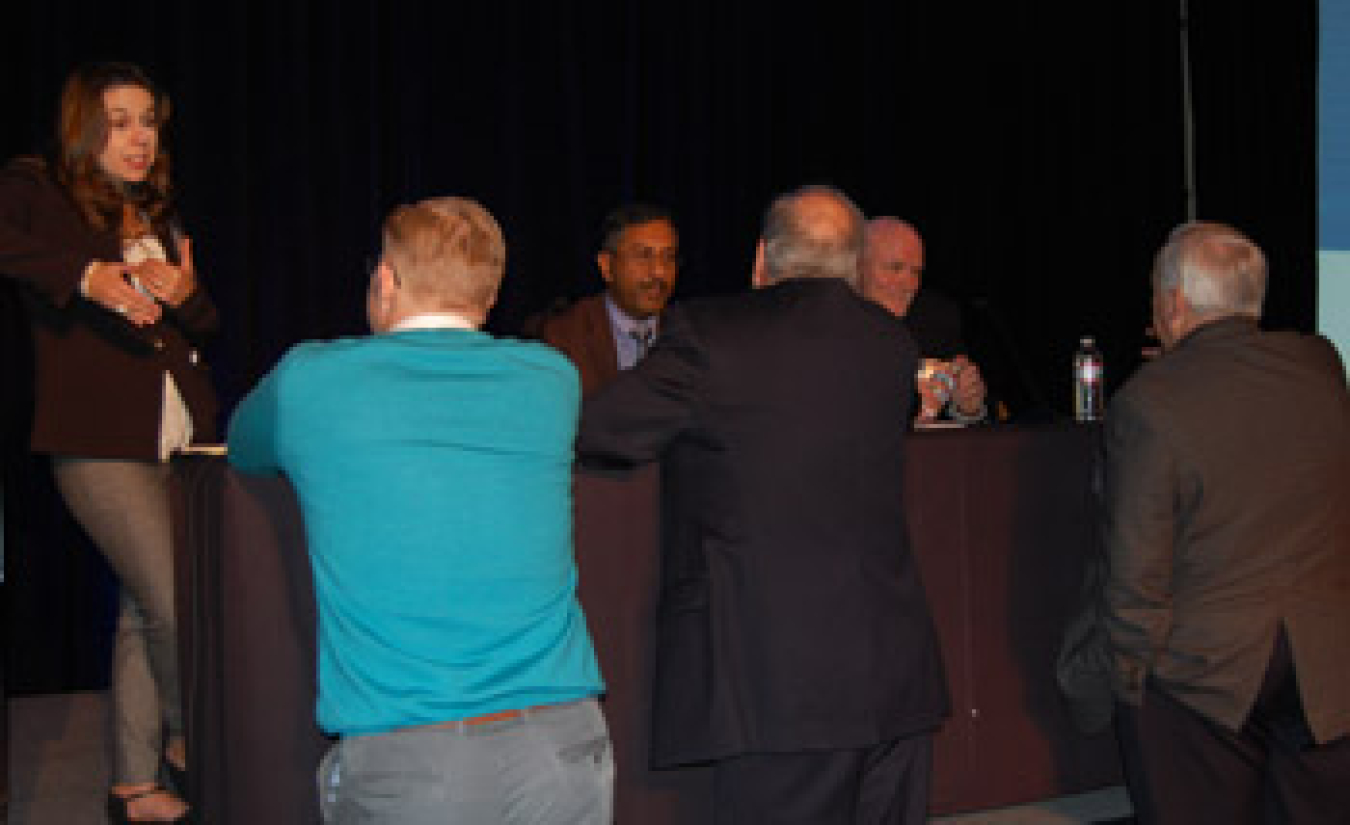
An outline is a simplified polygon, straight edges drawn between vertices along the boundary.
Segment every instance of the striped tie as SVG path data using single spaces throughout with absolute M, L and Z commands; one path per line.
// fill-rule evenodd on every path
M 643 324 L 630 328 L 629 334 L 635 342 L 637 346 L 637 353 L 635 361 L 639 361 L 643 358 L 653 342 L 654 338 L 654 333 L 650 324 Z

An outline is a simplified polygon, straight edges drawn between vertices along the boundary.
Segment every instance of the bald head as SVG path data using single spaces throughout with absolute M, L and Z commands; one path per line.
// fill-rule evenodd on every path
M 912 225 L 898 218 L 886 216 L 873 219 L 866 224 L 865 240 L 859 264 L 861 293 L 901 318 L 906 314 L 921 284 L 924 264 L 924 249 L 922 239 Z
M 766 215 L 756 262 L 755 283 L 764 285 L 792 278 L 834 278 L 843 280 L 856 288 L 858 255 L 861 249 L 863 220 L 861 213 L 846 195 L 830 187 L 810 186 L 783 195 L 774 200 Z

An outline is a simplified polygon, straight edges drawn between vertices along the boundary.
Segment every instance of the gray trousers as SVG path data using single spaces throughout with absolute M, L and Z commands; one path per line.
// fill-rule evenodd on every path
M 177 658 L 171 520 L 168 486 L 169 465 L 147 462 L 56 457 L 52 460 L 55 481 L 68 507 L 114 570 L 121 584 L 120 610 L 114 644 L 112 670 L 112 776 L 114 785 L 156 782 L 165 734 L 181 735 L 182 723 Z
M 612 820 L 614 765 L 606 724 L 594 698 L 527 711 L 522 718 L 467 725 L 462 723 L 408 728 L 377 735 L 348 737 L 331 747 L 317 772 L 323 821 L 343 825 L 453 825 L 608 825 Z

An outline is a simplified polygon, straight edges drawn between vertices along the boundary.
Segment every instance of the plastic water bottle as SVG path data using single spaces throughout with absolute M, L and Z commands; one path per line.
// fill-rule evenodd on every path
M 1101 420 L 1104 410 L 1104 364 L 1102 356 L 1092 336 L 1082 337 L 1073 358 L 1074 386 L 1074 415 L 1078 422 Z

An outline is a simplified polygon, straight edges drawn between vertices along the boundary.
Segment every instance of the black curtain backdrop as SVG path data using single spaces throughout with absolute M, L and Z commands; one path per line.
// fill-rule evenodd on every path
M 1136 367 L 1148 310 L 1147 268 L 1167 231 L 1185 217 L 1179 2 L 837 2 L 806 7 L 690 0 L 681 4 L 372 2 L 95 5 L 47 0 L 9 10 L 0 68 L 5 113 L 0 157 L 34 151 L 48 141 L 61 81 L 73 65 L 88 59 L 127 59 L 145 66 L 174 99 L 168 136 L 180 201 L 201 272 L 221 307 L 226 328 L 210 354 L 224 401 L 232 405 L 295 341 L 363 333 L 364 260 L 378 249 L 379 220 L 397 203 L 440 194 L 472 195 L 494 212 L 508 235 L 508 273 L 490 328 L 508 334 L 551 301 L 600 289 L 593 261 L 600 217 L 616 203 L 637 198 L 662 202 L 676 211 L 686 260 L 677 298 L 746 289 L 759 219 L 771 196 L 807 182 L 832 183 L 850 194 L 867 214 L 897 214 L 915 222 L 927 239 L 927 281 L 965 301 L 974 353 L 1015 409 L 1038 395 L 1060 412 L 1069 410 L 1070 355 L 1080 335 L 1095 334 L 1103 345 L 1112 389 Z M 1265 247 L 1273 265 L 1267 325 L 1310 329 L 1315 321 L 1315 133 L 1316 3 L 1310 0 L 1191 0 L 1199 215 L 1236 223 Z M 18 376 L 23 331 L 2 311 L 7 374 Z M 33 595 L 10 600 L 45 611 L 33 623 L 54 624 L 45 589 L 68 585 L 50 575 Z M 26 530 L 16 554 L 63 554 Z M 11 453 L 5 465 L 25 479 L 41 470 Z M 27 641 L 10 644 L 23 680 Z M 37 585 L 10 577 L 11 595 Z M 20 627 L 29 608 L 13 606 Z

